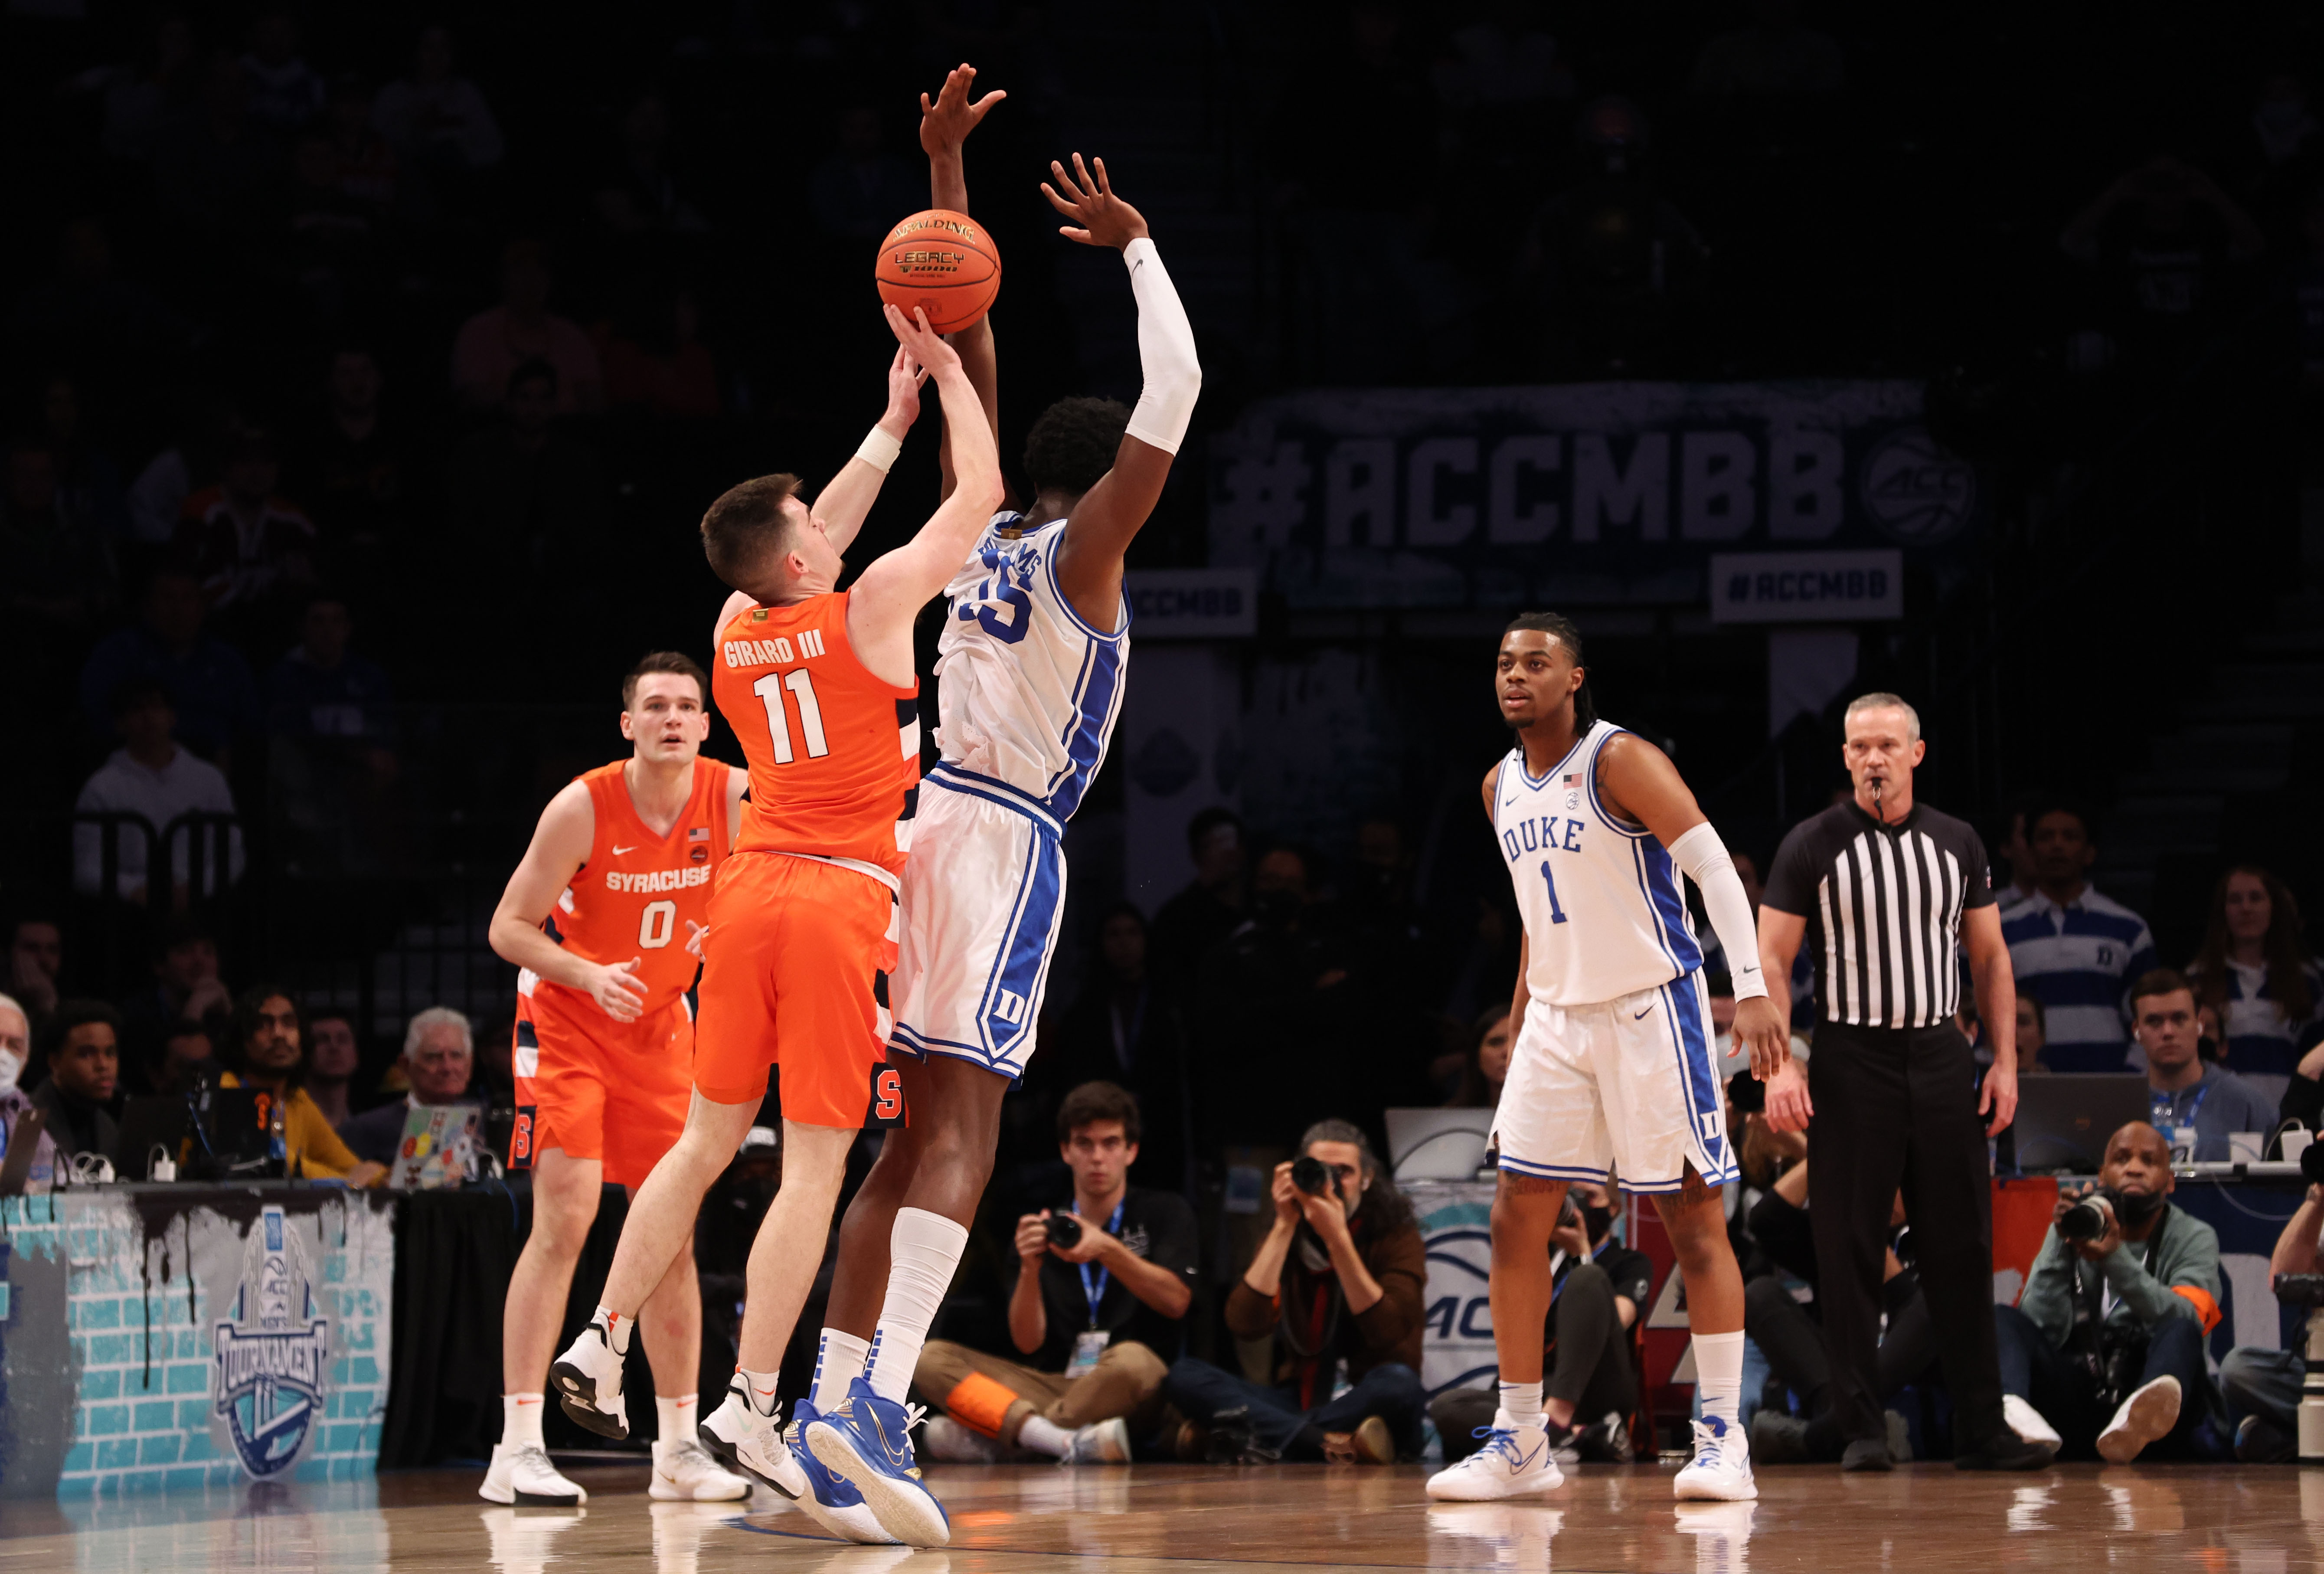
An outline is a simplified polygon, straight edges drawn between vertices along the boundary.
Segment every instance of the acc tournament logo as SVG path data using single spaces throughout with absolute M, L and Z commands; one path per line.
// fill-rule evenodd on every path
M 1863 507 L 1889 537 L 1905 545 L 1935 544 L 1951 537 L 1969 521 L 1977 496 L 1974 467 L 1941 448 L 1923 427 L 1913 426 L 1898 430 L 1874 448 L 1865 461 L 1859 483 Z
M 329 1356 L 330 1322 L 318 1312 L 305 1248 L 287 1226 L 282 1208 L 269 1206 L 249 1231 L 230 1316 L 215 1324 L 215 1410 L 225 1419 L 237 1455 L 248 1474 L 262 1480 L 280 1475 L 290 1466 L 323 1407 L 323 1376 Z

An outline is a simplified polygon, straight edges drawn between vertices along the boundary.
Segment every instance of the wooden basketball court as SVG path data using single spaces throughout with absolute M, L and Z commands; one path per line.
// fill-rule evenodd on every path
M 1929 1464 L 1878 1477 L 1800 1468 L 1763 1471 L 1755 1505 L 1675 1505 L 1665 1469 L 1587 1468 L 1545 1501 L 1512 1505 L 1433 1505 L 1424 1497 L 1424 1469 L 940 1467 L 933 1475 L 953 1516 L 954 1541 L 946 1551 L 849 1547 L 821 1539 L 811 1522 L 764 1492 L 751 1505 L 650 1503 L 641 1467 L 576 1468 L 592 1500 L 582 1511 L 494 1508 L 474 1496 L 476 1472 L 392 1474 L 371 1483 L 250 1487 L 78 1505 L 0 1503 L 0 1568 L 108 1574 L 181 1574 L 192 1570 L 497 1570 L 499 1574 L 697 1574 L 770 1569 L 788 1574 L 1143 1574 L 1147 1570 L 1454 1569 L 1594 1574 L 1600 1571 L 1899 1570 L 2057 1573 L 2185 1570 L 2194 1574 L 2280 1574 L 2324 1567 L 2324 1472 L 2291 1468 L 2066 1467 L 2032 1477 L 1969 1476 Z

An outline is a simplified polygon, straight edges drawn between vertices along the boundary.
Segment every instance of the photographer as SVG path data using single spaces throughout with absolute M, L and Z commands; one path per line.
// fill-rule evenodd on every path
M 1125 1177 L 1139 1153 L 1140 1116 L 1136 1099 L 1113 1082 L 1085 1082 L 1066 1095 L 1056 1116 L 1061 1155 L 1073 1171 L 1074 1193 L 1070 1211 L 1029 1213 L 1019 1219 L 1015 1240 L 1020 1269 L 1008 1310 L 1011 1341 L 1028 1364 L 991 1356 L 950 1341 L 930 1340 L 915 1366 L 914 1384 L 942 1415 L 928 1423 L 929 1457 L 956 1462 L 991 1461 L 1019 1448 L 1075 1464 L 1128 1462 L 1132 1438 L 1148 1435 L 1161 1420 L 1166 1357 L 1178 1350 L 1198 1255 L 1196 1227 L 1189 1206 L 1176 1194 L 1130 1186 Z
M 2008 1422 L 2020 1438 L 2086 1454 L 2092 1446 L 2107 1463 L 2126 1463 L 2159 1443 L 2163 1453 L 2185 1455 L 2209 1405 L 2203 1338 L 2219 1321 L 2220 1247 L 2213 1227 L 2168 1203 L 2174 1183 L 2168 1144 L 2153 1125 L 2133 1122 L 2110 1136 L 2097 1186 L 2060 1196 L 2053 1222 L 2031 1270 L 2018 1306 L 1994 1308 Z
M 1544 1408 L 1553 1448 L 1591 1463 L 1628 1463 L 1632 1456 L 1628 1421 L 1637 1403 L 1637 1379 L 1630 1362 L 1628 1335 L 1651 1295 L 1654 1267 L 1646 1255 L 1613 1240 L 1614 1192 L 1602 1183 L 1575 1180 L 1569 1189 L 1565 1207 L 1553 1236 L 1553 1292 L 1545 1348 Z M 1477 1451 L 1500 1403 L 1496 1384 L 1441 1393 L 1429 1407 L 1449 1464 Z
M 1360 1130 L 1345 1121 L 1327 1118 L 1304 1133 L 1297 1159 L 1277 1165 L 1273 1180 L 1274 1221 L 1254 1260 L 1229 1293 L 1224 1320 L 1234 1338 L 1249 1340 L 1273 1335 L 1272 1386 L 1260 1386 L 1194 1357 L 1174 1365 L 1164 1393 L 1193 1426 L 1180 1436 L 1180 1455 L 1224 1463 L 1267 1463 L 1284 1458 L 1387 1464 L 1421 1446 L 1424 1241 L 1409 1204 L 1386 1178 Z M 1341 1366 L 1352 1387 L 1333 1396 Z
M 2307 1369 L 2302 1332 L 2301 1347 L 2284 1349 L 2249 1346 L 2234 1348 L 2220 1364 L 2219 1375 L 2238 1460 L 2248 1463 L 2288 1463 L 2297 1457 L 2297 1414 Z M 2324 1185 L 2310 1184 L 2302 1203 L 2287 1222 L 2274 1247 L 2270 1263 L 2271 1281 L 2284 1275 L 2316 1275 L 2319 1271 L 2319 1237 L 2324 1236 Z

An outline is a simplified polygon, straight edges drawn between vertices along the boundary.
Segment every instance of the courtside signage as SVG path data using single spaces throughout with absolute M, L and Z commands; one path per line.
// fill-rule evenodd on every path
M 1137 569 L 1125 574 L 1125 593 L 1131 606 L 1133 636 L 1140 642 L 1156 640 L 1251 638 L 1257 632 L 1258 573 L 1251 569 Z
M 1873 551 L 1713 554 L 1709 573 L 1711 617 L 1715 623 L 1798 623 L 1897 620 L 1903 616 L 1903 552 L 1895 549 Z

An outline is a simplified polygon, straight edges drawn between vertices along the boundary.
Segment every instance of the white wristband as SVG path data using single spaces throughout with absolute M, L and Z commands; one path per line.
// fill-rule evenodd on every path
M 884 475 L 888 473 L 900 452 L 901 441 L 881 427 L 875 425 L 862 442 L 854 457 L 863 461 Z

